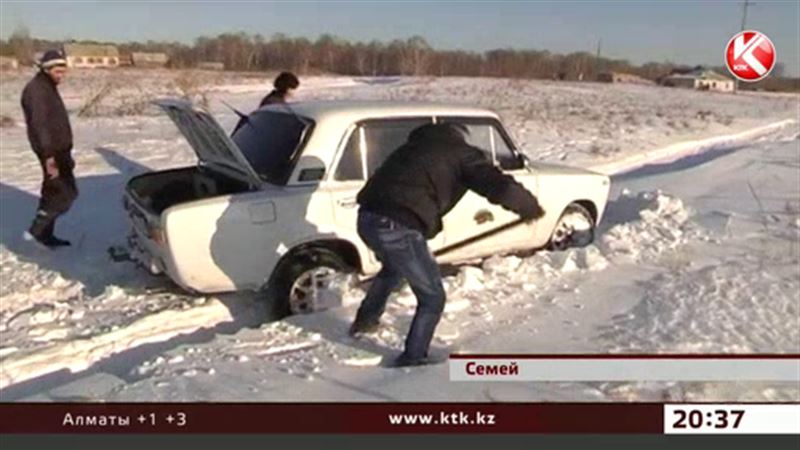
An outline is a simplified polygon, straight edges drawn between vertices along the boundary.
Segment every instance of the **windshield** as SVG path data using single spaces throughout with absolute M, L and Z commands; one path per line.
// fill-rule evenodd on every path
M 261 178 L 272 184 L 286 184 L 301 147 L 313 124 L 312 120 L 286 113 L 260 110 L 248 115 L 248 122 L 243 124 L 234 131 L 232 138 L 252 167 Z

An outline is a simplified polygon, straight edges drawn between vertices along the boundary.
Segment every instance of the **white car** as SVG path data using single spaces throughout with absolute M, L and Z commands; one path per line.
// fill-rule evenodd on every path
M 266 290 L 280 314 L 316 311 L 328 302 L 339 273 L 355 272 L 367 277 L 379 271 L 380 264 L 356 233 L 357 194 L 368 178 L 392 151 L 404 143 L 410 131 L 425 123 L 449 121 L 466 124 L 470 143 L 485 150 L 487 158 L 537 196 L 546 213 L 538 222 L 520 222 L 515 214 L 469 191 L 443 219 L 443 231 L 428 242 L 440 263 L 459 263 L 492 255 L 548 247 L 557 250 L 589 244 L 606 205 L 610 184 L 608 176 L 581 169 L 528 161 L 515 146 L 495 112 L 473 107 L 415 102 L 318 101 L 266 106 L 249 115 L 231 138 L 208 112 L 176 99 L 157 102 L 178 127 L 200 159 L 196 166 L 147 173 L 130 179 L 123 200 L 133 228 L 128 240 L 132 257 L 154 273 L 165 273 L 183 288 L 204 294 L 244 290 Z

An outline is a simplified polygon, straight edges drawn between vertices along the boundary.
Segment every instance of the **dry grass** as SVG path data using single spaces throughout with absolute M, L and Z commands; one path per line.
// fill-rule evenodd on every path
M 99 87 L 94 89 L 82 106 L 79 108 L 77 113 L 78 117 L 94 117 L 101 116 L 101 105 L 106 98 L 110 96 L 114 88 L 111 82 L 106 81 Z
M 199 73 L 192 71 L 184 71 L 174 78 L 173 85 L 174 89 L 181 96 L 187 100 L 199 105 L 204 108 L 208 108 L 209 104 L 208 94 L 209 90 L 208 88 L 209 84 L 203 80 Z
M 118 104 L 113 112 L 113 116 L 128 116 L 143 115 L 152 110 L 152 101 L 156 98 L 153 94 L 147 92 L 138 85 L 136 85 L 135 88 L 136 92 L 122 95 L 118 100 Z
M 97 88 L 93 89 L 83 104 L 78 110 L 77 115 L 84 118 L 95 117 L 117 117 L 143 115 L 147 113 L 151 106 L 151 102 L 157 95 L 144 89 L 135 80 L 116 78 L 112 80 L 103 80 Z
M 78 109 L 77 116 L 82 118 L 101 117 L 116 117 L 142 115 L 147 114 L 151 107 L 151 102 L 157 97 L 171 94 L 180 96 L 205 108 L 209 105 L 208 93 L 211 83 L 207 76 L 195 71 L 180 71 L 168 84 L 160 86 L 156 84 L 143 85 L 136 79 L 120 75 L 96 80 L 85 101 Z

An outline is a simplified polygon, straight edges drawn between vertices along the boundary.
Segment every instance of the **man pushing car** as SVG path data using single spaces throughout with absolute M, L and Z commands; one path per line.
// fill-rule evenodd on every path
M 358 234 L 383 264 L 373 281 L 350 329 L 352 337 L 378 330 L 389 294 L 406 279 L 417 299 L 417 308 L 405 342 L 405 350 L 389 365 L 397 367 L 428 364 L 428 349 L 444 308 L 446 296 L 437 264 L 426 242 L 442 231 L 442 217 L 453 208 L 469 189 L 519 215 L 525 220 L 535 220 L 545 215 L 536 198 L 512 177 L 504 174 L 487 159 L 484 152 L 466 142 L 467 129 L 458 123 L 426 124 L 412 131 L 406 143 L 392 153 L 368 181 L 357 197 L 359 205 Z

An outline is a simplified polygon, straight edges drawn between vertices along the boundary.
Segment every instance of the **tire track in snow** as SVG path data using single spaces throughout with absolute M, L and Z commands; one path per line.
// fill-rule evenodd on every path
M 75 372 L 87 369 L 100 360 L 107 357 L 142 345 L 166 341 L 179 335 L 189 334 L 205 328 L 210 328 L 233 319 L 229 308 L 217 299 L 211 299 L 204 305 L 186 310 L 168 310 L 146 316 L 123 328 L 104 334 L 55 344 L 42 350 L 38 350 L 28 354 L 16 355 L 0 360 L 0 389 L 24 381 L 64 369 Z

